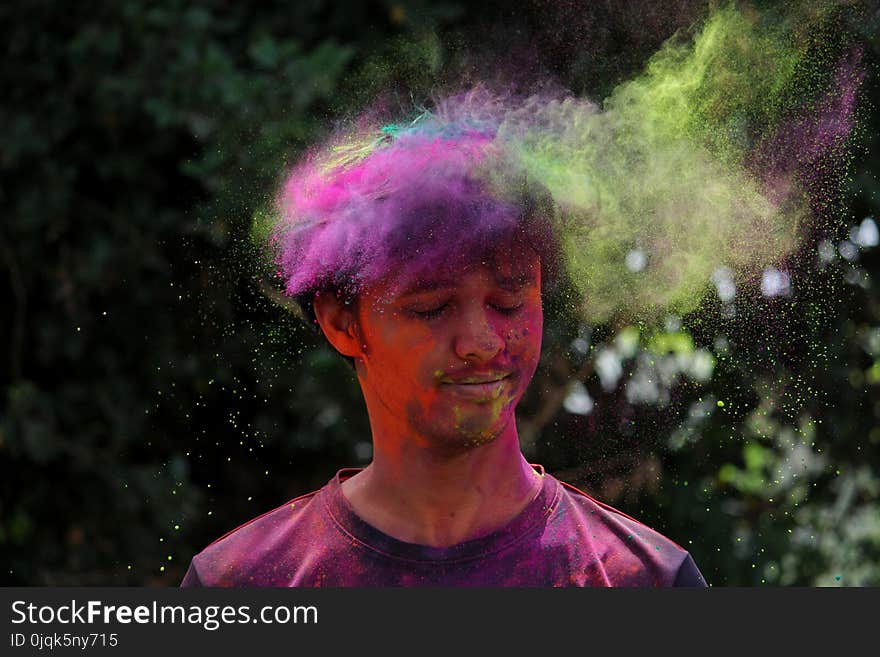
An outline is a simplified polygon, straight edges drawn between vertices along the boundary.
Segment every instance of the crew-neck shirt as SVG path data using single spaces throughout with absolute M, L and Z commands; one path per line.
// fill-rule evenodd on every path
M 181 586 L 256 587 L 432 587 L 707 586 L 689 553 L 676 543 L 629 516 L 552 477 L 540 466 L 534 466 L 543 480 L 537 495 L 513 520 L 494 532 L 444 548 L 405 542 L 382 532 L 358 517 L 343 493 L 341 483 L 361 470 L 352 468 L 340 470 L 323 488 L 290 501 L 246 523 L 219 538 L 193 558 Z

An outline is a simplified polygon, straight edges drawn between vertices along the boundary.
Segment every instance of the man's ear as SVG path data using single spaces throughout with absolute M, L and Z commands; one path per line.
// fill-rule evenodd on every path
M 320 327 L 327 339 L 336 350 L 346 357 L 358 358 L 364 353 L 360 338 L 353 304 L 344 304 L 333 291 L 317 292 L 313 300 L 314 313 Z

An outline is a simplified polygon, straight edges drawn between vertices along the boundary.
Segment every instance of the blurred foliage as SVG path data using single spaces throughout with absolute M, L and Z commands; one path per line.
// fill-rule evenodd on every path
M 689 29 L 707 8 L 696 1 L 561 3 L 533 0 L 513 12 L 505 2 L 279 2 L 249 5 L 215 1 L 103 2 L 86 5 L 21 0 L 0 6 L 4 41 L 0 197 L 11 216 L 0 223 L 0 280 L 3 287 L 0 542 L 4 585 L 178 584 L 192 554 L 239 523 L 326 482 L 337 468 L 369 462 L 369 432 L 359 391 L 349 368 L 255 279 L 247 237 L 252 213 L 266 202 L 284 168 L 316 137 L 382 93 L 403 107 L 443 84 L 486 77 L 535 81 L 548 76 L 598 100 L 637 70 L 668 35 Z M 712 585 L 880 585 L 880 304 L 876 284 L 880 261 L 866 218 L 879 216 L 878 12 L 853 11 L 835 43 L 862 43 L 868 66 L 854 160 L 829 222 L 786 267 L 791 287 L 766 297 L 757 281 L 731 299 L 711 297 L 694 316 L 667 318 L 664 326 L 579 325 L 560 304 L 549 304 L 543 363 L 522 408 L 523 449 L 552 472 L 665 533 L 689 549 Z

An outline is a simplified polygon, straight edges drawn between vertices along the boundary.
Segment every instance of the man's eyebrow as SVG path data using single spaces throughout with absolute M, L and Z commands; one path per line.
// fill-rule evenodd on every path
M 399 295 L 405 296 L 445 289 L 455 288 L 458 284 L 454 279 L 421 279 L 405 285 Z M 496 276 L 495 283 L 500 287 L 504 289 L 516 291 L 534 282 L 536 275 L 532 272 L 525 273 L 508 276 Z
M 455 282 L 447 279 L 430 279 L 428 280 L 418 280 L 404 287 L 400 294 L 402 296 L 434 291 L 440 289 L 446 289 L 455 287 Z
M 496 277 L 496 284 L 500 287 L 511 290 L 517 290 L 530 284 L 535 281 L 535 277 L 534 273 L 525 272 L 527 273 L 510 276 Z

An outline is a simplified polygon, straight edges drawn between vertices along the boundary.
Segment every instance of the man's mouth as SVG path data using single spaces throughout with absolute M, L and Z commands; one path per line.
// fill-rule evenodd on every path
M 484 374 L 441 378 L 440 382 L 444 388 L 459 395 L 478 400 L 490 400 L 498 398 L 506 386 L 511 376 L 511 372 L 494 372 Z
M 473 373 L 465 375 L 455 376 L 445 376 L 440 379 L 441 383 L 454 384 L 473 384 L 477 385 L 481 384 L 492 383 L 508 378 L 512 373 L 508 371 L 492 371 L 481 373 Z

